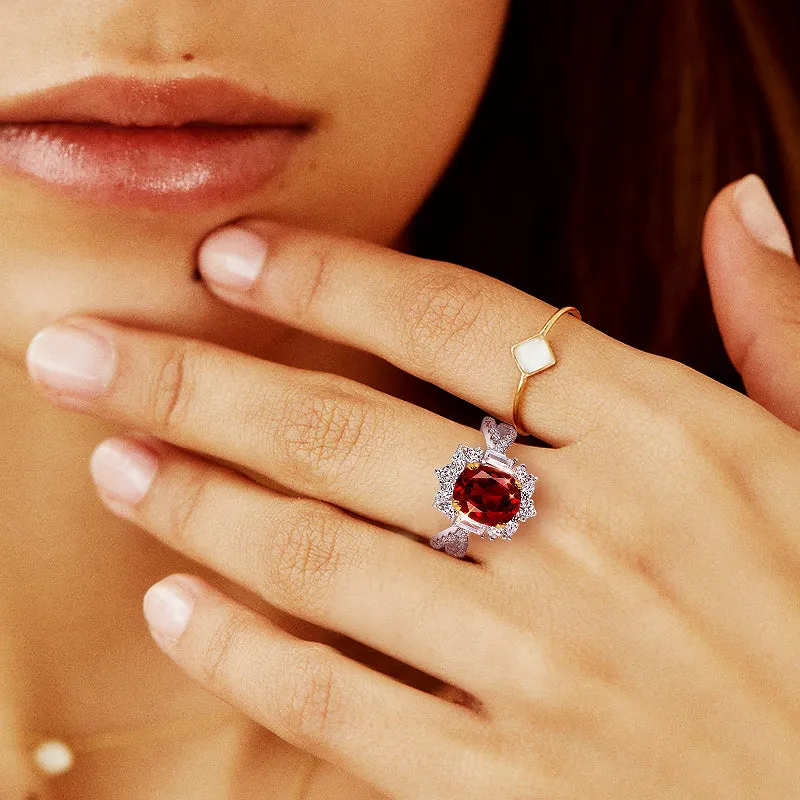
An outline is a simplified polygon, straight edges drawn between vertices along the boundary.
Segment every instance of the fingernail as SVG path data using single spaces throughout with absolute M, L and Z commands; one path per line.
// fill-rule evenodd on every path
M 168 576 L 149 588 L 143 597 L 143 610 L 145 618 L 154 637 L 171 644 L 176 642 L 187 626 L 195 605 L 195 596 L 185 581 L 178 576 Z
M 100 443 L 93 452 L 90 459 L 90 471 L 93 479 L 99 489 L 114 500 L 126 504 L 133 505 L 137 503 L 145 496 L 155 476 L 158 466 L 157 456 L 150 450 L 137 443 L 118 438 L 111 438 Z
M 787 227 L 763 181 L 758 175 L 752 174 L 740 179 L 734 190 L 734 199 L 741 221 L 750 234 L 762 244 L 790 257 L 794 257 L 792 242 Z
M 91 331 L 73 326 L 59 324 L 45 327 L 33 337 L 27 349 L 26 360 L 29 373 L 33 379 L 44 384 L 56 392 L 83 398 L 90 398 L 102 394 L 112 379 L 115 368 L 115 353 L 112 343 L 104 337 Z
M 224 288 L 237 289 L 245 289 L 251 286 L 261 273 L 266 255 L 266 243 L 263 238 L 251 231 L 237 226 L 230 226 L 211 233 L 203 242 L 198 253 L 198 261 L 201 272 L 207 280 Z

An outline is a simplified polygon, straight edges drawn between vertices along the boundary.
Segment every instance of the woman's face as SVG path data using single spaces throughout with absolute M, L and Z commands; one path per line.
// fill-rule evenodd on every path
M 509 0 L 216 0 L 212 3 L 195 0 L 5 0 L 0 6 L 0 123 L 9 123 L 10 110 L 27 95 L 91 75 L 120 75 L 146 80 L 172 80 L 202 76 L 221 78 L 313 113 L 316 123 L 295 149 L 280 176 L 234 197 L 224 194 L 195 205 L 125 203 L 63 191 L 4 164 L 0 174 L 0 354 L 19 361 L 31 336 L 43 324 L 70 312 L 95 313 L 145 327 L 167 329 L 253 350 L 253 320 L 220 304 L 192 278 L 194 248 L 205 232 L 232 219 L 255 215 L 326 229 L 389 245 L 395 244 L 452 157 L 474 114 L 496 55 Z M 258 322 L 258 340 L 264 346 L 281 331 Z

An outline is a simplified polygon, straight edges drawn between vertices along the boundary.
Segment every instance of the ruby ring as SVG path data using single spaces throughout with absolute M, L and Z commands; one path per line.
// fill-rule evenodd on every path
M 518 433 L 514 427 L 487 416 L 482 420 L 481 429 L 486 441 L 486 450 L 458 445 L 450 464 L 435 470 L 441 485 L 433 505 L 451 520 L 452 525 L 432 538 L 430 545 L 460 559 L 467 551 L 469 532 L 491 539 L 511 539 L 520 523 L 536 515 L 532 499 L 537 477 L 529 473 L 524 465 L 505 455 L 506 451 L 516 439 Z

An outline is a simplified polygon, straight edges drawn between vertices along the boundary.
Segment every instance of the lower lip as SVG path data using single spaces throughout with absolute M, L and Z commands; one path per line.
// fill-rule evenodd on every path
M 53 122 L 0 124 L 0 166 L 94 202 L 116 205 L 144 207 L 159 210 L 196 210 L 235 200 L 258 190 L 284 170 L 291 155 L 309 129 L 304 128 L 249 126 L 191 125 L 170 128 L 124 127 L 109 125 Z

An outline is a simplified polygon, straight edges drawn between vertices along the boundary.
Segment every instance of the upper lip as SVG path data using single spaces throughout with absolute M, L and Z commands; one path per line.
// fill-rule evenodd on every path
M 312 113 L 220 77 L 175 78 L 164 80 L 147 80 L 128 76 L 94 75 L 0 102 L 0 123 L 59 122 L 103 123 L 120 126 L 170 127 L 192 124 L 245 125 L 309 127 L 316 116 Z

